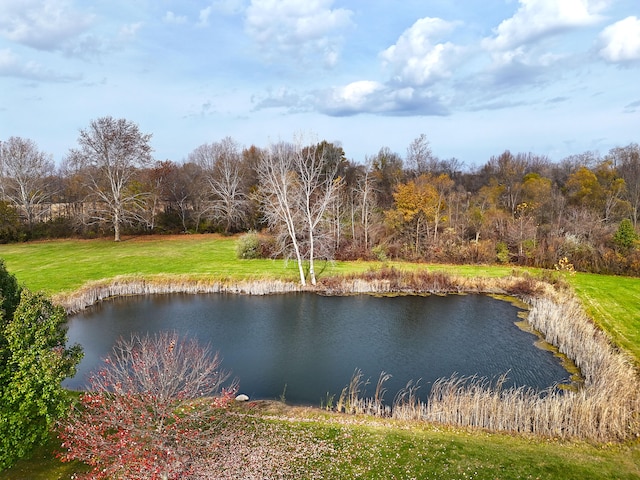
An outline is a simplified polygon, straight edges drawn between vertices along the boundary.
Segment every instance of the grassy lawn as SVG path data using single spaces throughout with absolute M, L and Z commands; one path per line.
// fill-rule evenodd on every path
M 631 445 L 594 445 L 578 442 L 564 442 L 551 439 L 540 439 L 439 427 L 360 417 L 349 417 L 346 424 L 343 417 L 315 412 L 296 413 L 295 408 L 268 408 L 254 417 L 242 427 L 267 433 L 272 451 L 263 455 L 284 456 L 290 464 L 300 465 L 291 469 L 298 473 L 284 478 L 321 478 L 334 479 L 353 478 L 387 480 L 392 479 L 559 479 L 567 480 L 610 479 L 640 479 L 640 447 Z M 78 465 L 60 464 L 50 453 L 54 447 L 53 443 L 35 452 L 33 459 L 21 461 L 11 469 L 0 473 L 0 480 L 48 480 L 68 478 Z M 234 422 L 242 421 L 235 417 Z
M 317 478 L 446 478 L 509 479 L 513 478 L 614 479 L 640 479 L 640 443 L 625 445 L 594 445 L 435 427 L 359 418 L 347 424 L 327 414 L 308 413 L 291 422 L 291 412 L 276 412 L 273 420 L 260 419 L 256 422 L 273 422 L 282 433 L 282 438 L 289 438 L 291 431 L 305 432 L 315 440 L 328 444 L 332 453 L 321 456 L 313 466 L 318 473 Z M 244 279 L 265 277 L 297 280 L 297 269 L 293 262 L 262 260 L 237 260 L 235 256 L 235 239 L 209 235 L 168 237 L 139 237 L 116 243 L 110 240 L 68 240 L 7 245 L 0 245 L 0 258 L 4 259 L 8 270 L 25 286 L 52 294 L 71 291 L 90 281 L 110 278 L 121 275 L 186 275 L 196 278 Z M 640 365 L 640 279 L 582 274 L 567 278 L 596 322 L 611 335 L 614 342 L 630 352 Z M 35 452 L 32 460 L 24 460 L 10 470 L 0 473 L 0 479 L 49 479 L 68 478 L 73 468 L 61 464 L 52 456 L 52 443 Z M 426 268 L 471 276 L 503 276 L 512 272 L 512 267 L 418 265 L 397 263 L 402 268 Z M 323 275 L 362 271 L 381 266 L 380 262 L 337 262 L 316 267 Z
M 636 278 L 586 274 L 577 274 L 569 279 L 590 316 L 596 321 L 601 328 L 608 332 L 615 343 L 631 353 L 635 357 L 636 363 L 640 364 L 640 279 Z
M 8 270 L 24 285 L 33 290 L 43 290 L 51 294 L 75 290 L 89 281 L 112 278 L 121 275 L 186 275 L 197 277 L 247 279 L 264 277 L 297 280 L 298 274 L 295 262 L 285 262 L 281 260 L 237 260 L 235 252 L 236 238 L 211 235 L 186 235 L 166 237 L 155 236 L 126 239 L 119 243 L 108 240 L 66 240 L 4 245 L 0 245 L 0 258 L 4 259 Z M 381 266 L 381 262 L 317 262 L 316 270 L 320 276 L 324 275 L 363 271 Z M 462 275 L 495 277 L 506 275 L 512 271 L 512 267 L 492 267 L 469 265 L 456 267 L 430 266 L 432 270 L 454 271 Z M 427 265 L 388 262 L 389 266 L 396 265 L 405 268 L 419 268 Z

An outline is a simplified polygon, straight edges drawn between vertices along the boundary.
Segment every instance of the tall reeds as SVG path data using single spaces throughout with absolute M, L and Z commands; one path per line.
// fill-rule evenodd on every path
M 362 290 L 365 284 L 375 293 L 390 292 L 443 293 L 454 292 L 501 293 L 514 295 L 531 306 L 526 320 L 551 343 L 578 366 L 585 382 L 576 389 L 551 388 L 541 392 L 530 388 L 520 387 L 504 388 L 504 376 L 491 383 L 487 378 L 451 376 L 434 382 L 428 397 L 421 399 L 417 392 L 417 383 L 410 383 L 396 396 L 392 405 L 382 411 L 396 418 L 424 421 L 499 431 L 517 432 L 559 438 L 584 439 L 602 442 L 625 440 L 640 437 L 640 379 L 637 371 L 627 356 L 612 345 L 605 334 L 587 317 L 579 303 L 568 290 L 554 290 L 550 285 L 531 278 L 471 279 L 410 274 L 405 276 L 400 272 L 384 273 L 382 278 L 349 279 Z M 349 400 L 356 413 L 371 413 L 376 411 L 375 399 L 355 399 L 350 396 Z
M 182 293 L 188 294 L 225 293 L 260 295 L 297 292 L 302 290 L 299 284 L 280 280 L 268 279 L 236 281 L 197 279 L 186 277 L 167 277 L 163 276 L 145 277 L 125 276 L 127 277 L 117 277 L 113 280 L 92 282 L 78 290 L 69 294 L 59 294 L 53 299 L 57 304 L 62 306 L 70 314 L 75 313 L 108 298 L 137 295 Z

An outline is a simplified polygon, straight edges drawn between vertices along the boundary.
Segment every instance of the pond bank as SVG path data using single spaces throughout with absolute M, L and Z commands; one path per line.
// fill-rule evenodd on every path
M 476 278 L 456 277 L 440 273 L 381 270 L 357 275 L 323 279 L 319 286 L 303 288 L 295 283 L 269 279 L 237 282 L 162 276 L 146 277 L 120 277 L 113 280 L 89 284 L 71 295 L 57 296 L 54 300 L 70 312 L 78 311 L 104 299 L 116 296 L 165 293 L 235 293 L 261 295 L 276 293 L 308 291 L 329 295 L 361 294 L 429 294 L 472 293 L 512 295 L 531 306 L 527 321 L 561 352 L 574 361 L 584 376 L 584 386 L 576 391 L 550 391 L 543 395 L 524 389 L 504 389 L 481 380 L 456 378 L 444 379 L 436 385 L 427 401 L 422 401 L 410 392 L 398 398 L 390 413 L 380 407 L 374 399 L 364 399 L 347 393 L 348 401 L 335 406 L 337 410 L 354 413 L 381 413 L 400 418 L 513 432 L 520 432 L 562 438 L 575 438 L 599 441 L 621 441 L 640 436 L 640 385 L 637 372 L 624 354 L 613 347 L 604 333 L 596 327 L 585 314 L 581 306 L 569 291 L 529 277 Z

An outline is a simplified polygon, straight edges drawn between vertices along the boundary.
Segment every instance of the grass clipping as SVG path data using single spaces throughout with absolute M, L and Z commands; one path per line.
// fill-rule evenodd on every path
M 530 325 L 580 369 L 584 383 L 574 390 L 553 388 L 540 392 L 530 388 L 503 388 L 503 382 L 490 382 L 483 378 L 454 376 L 435 381 L 427 400 L 420 400 L 417 385 L 411 383 L 397 395 L 391 406 L 383 403 L 384 381 L 389 377 L 382 372 L 373 398 L 362 397 L 363 378 L 358 371 L 331 408 L 342 412 L 366 414 L 499 431 L 517 432 L 566 439 L 581 439 L 601 442 L 622 441 L 640 437 L 640 380 L 638 372 L 628 357 L 612 345 L 606 334 L 595 326 L 571 291 L 560 282 L 555 285 L 526 276 L 514 276 L 499 278 L 480 278 L 458 277 L 439 272 L 418 271 L 408 272 L 386 268 L 361 274 L 326 278 L 316 287 L 303 288 L 296 283 L 277 280 L 225 281 L 202 278 L 157 276 L 149 278 L 120 277 L 110 281 L 95 282 L 70 295 L 60 295 L 55 300 L 70 312 L 75 312 L 109 297 L 161 293 L 238 293 L 259 295 L 303 291 L 311 291 L 331 295 L 358 294 L 427 294 L 476 293 L 514 296 L 530 306 L 527 319 Z

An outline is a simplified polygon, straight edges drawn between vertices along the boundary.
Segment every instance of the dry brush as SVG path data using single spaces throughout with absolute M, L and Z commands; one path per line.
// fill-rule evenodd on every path
M 584 382 L 574 388 L 550 388 L 542 392 L 522 387 L 503 388 L 504 378 L 492 383 L 485 378 L 452 376 L 435 382 L 427 399 L 421 400 L 417 394 L 417 384 L 410 384 L 397 395 L 390 409 L 383 408 L 375 398 L 357 398 L 364 383 L 357 373 L 342 397 L 348 400 L 341 406 L 343 411 L 371 414 L 382 412 L 397 418 L 418 420 L 493 430 L 526 433 L 559 438 L 585 439 L 603 442 L 627 440 L 640 437 L 640 377 L 628 356 L 613 345 L 603 331 L 597 328 L 568 289 L 558 288 L 530 277 L 513 276 L 495 279 L 456 277 L 438 273 L 385 270 L 362 275 L 327 281 L 327 290 L 332 293 L 425 294 L 472 293 L 513 295 L 529 305 L 527 320 L 533 329 L 541 333 L 545 340 L 574 362 L 581 372 Z

